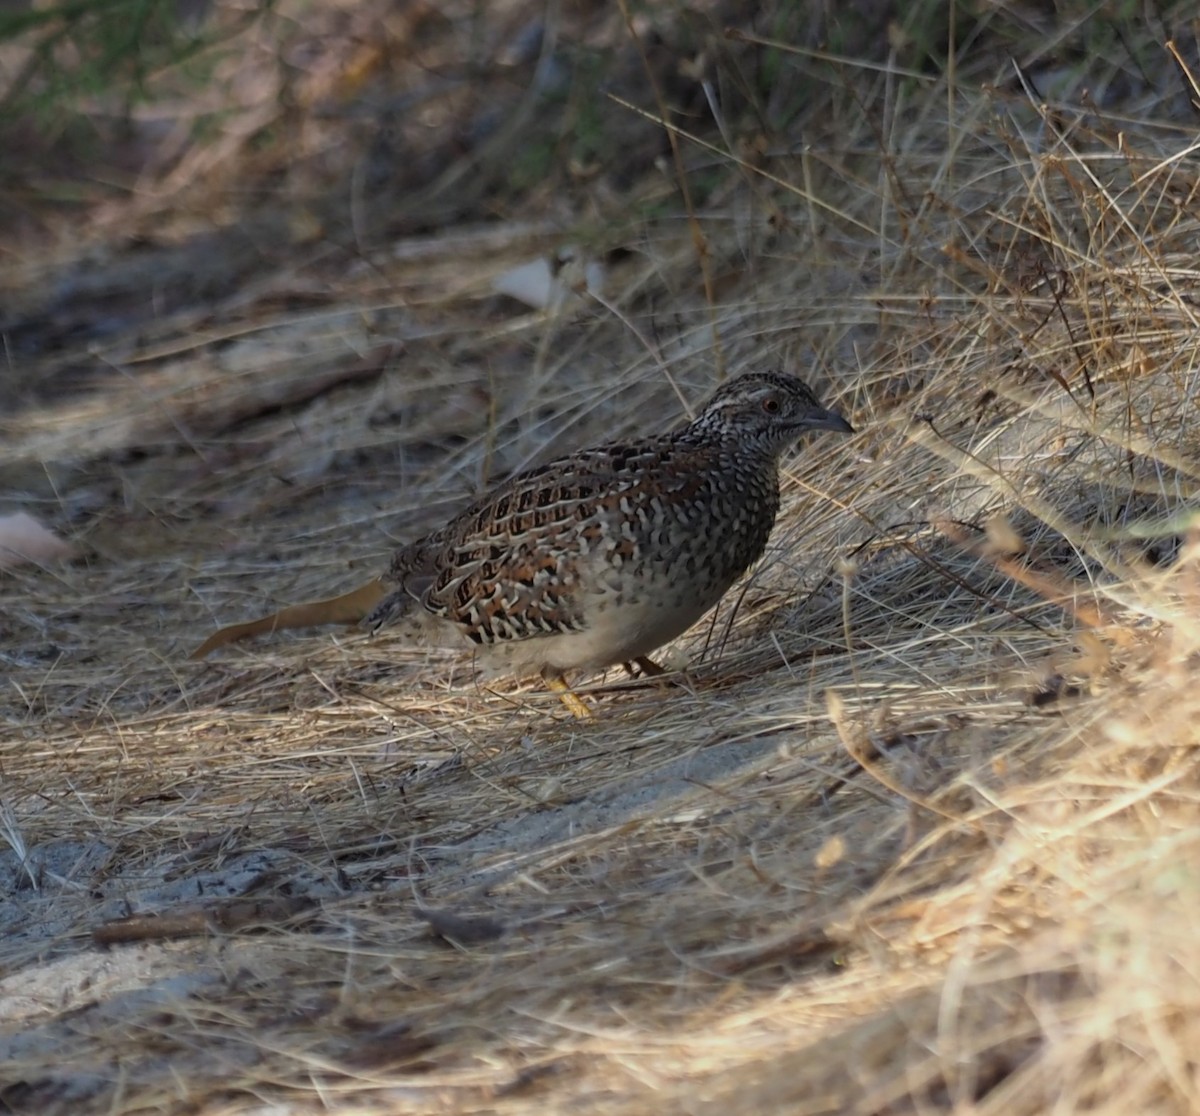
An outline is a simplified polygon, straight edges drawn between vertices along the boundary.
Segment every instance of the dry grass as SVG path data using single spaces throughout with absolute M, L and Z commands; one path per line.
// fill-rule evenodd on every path
M 523 213 L 441 237 L 411 236 L 340 270 L 289 243 L 277 268 L 200 312 L 186 305 L 97 349 L 102 367 L 80 373 L 78 349 L 21 358 L 22 411 L 0 421 L 0 484 L 78 541 L 87 560 L 0 579 L 2 940 L 0 947 L 0 1104 L 15 1112 L 411 1112 L 1182 1113 L 1200 1110 L 1197 769 L 1200 572 L 1196 530 L 1200 174 L 1174 74 L 1099 106 L 1080 96 L 1047 108 L 981 64 L 939 74 L 832 65 L 801 54 L 793 62 L 815 77 L 798 147 L 680 143 L 689 175 L 720 173 L 694 210 L 707 244 L 707 285 L 670 175 L 637 186 L 641 218 L 592 220 L 586 249 L 609 261 L 605 300 L 533 315 L 489 294 L 489 277 L 575 236 Z M 279 635 L 194 666 L 184 656 L 214 626 L 350 587 L 378 569 L 393 540 L 419 533 L 489 481 L 554 451 L 671 422 L 728 368 L 801 368 L 863 433 L 802 452 L 788 466 L 787 503 L 767 562 L 679 652 L 692 667 L 673 691 L 596 679 L 596 720 L 575 724 L 549 695 L 508 683 L 483 689 L 467 660 L 342 631 Z

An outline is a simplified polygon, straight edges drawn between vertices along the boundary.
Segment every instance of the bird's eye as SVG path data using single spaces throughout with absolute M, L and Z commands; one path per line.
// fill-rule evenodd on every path
M 780 412 L 781 406 L 779 400 L 773 397 L 769 397 L 763 401 L 762 407 L 765 413 L 769 415 L 776 415 Z

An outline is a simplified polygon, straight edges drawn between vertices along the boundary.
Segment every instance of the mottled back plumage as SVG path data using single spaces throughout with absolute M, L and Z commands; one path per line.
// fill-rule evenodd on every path
M 686 630 L 718 602 L 731 585 L 764 551 L 779 508 L 778 458 L 805 430 L 853 431 L 844 418 L 823 408 L 808 387 L 793 376 L 751 372 L 721 386 L 693 422 L 655 438 L 582 450 L 522 473 L 493 490 L 439 530 L 397 551 L 384 580 L 395 587 L 365 621 L 371 628 L 412 619 L 422 627 L 456 631 L 509 670 L 560 679 L 565 671 L 597 669 L 641 658 Z

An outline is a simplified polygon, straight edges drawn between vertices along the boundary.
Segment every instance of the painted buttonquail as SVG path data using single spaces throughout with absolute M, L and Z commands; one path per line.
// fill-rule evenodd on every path
M 565 673 L 636 663 L 648 674 L 660 671 L 646 656 L 695 624 L 764 551 L 780 505 L 778 458 L 806 431 L 854 432 L 840 414 L 822 407 L 809 387 L 793 376 L 768 372 L 743 374 L 720 387 L 692 423 L 646 440 L 584 449 L 521 473 L 487 494 L 440 529 L 396 551 L 383 581 L 392 590 L 363 621 L 371 630 L 401 622 L 442 644 L 453 634 L 475 646 L 487 665 L 520 675 L 539 674 L 574 714 L 587 716 L 587 706 L 566 686 Z

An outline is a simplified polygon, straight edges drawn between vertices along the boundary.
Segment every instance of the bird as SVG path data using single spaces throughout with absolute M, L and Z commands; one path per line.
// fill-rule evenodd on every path
M 370 631 L 401 624 L 417 637 L 474 648 L 485 666 L 522 677 L 538 674 L 574 716 L 591 716 L 591 710 L 567 683 L 567 674 L 596 672 L 620 664 L 648 675 L 664 673 L 649 655 L 696 624 L 764 552 L 780 506 L 779 462 L 785 451 L 807 432 L 856 433 L 844 416 L 823 406 L 807 383 L 781 371 L 752 371 L 733 377 L 718 388 L 691 421 L 656 436 L 582 449 L 521 472 L 488 492 L 441 528 L 396 550 L 381 581 L 386 593 L 362 622 Z

